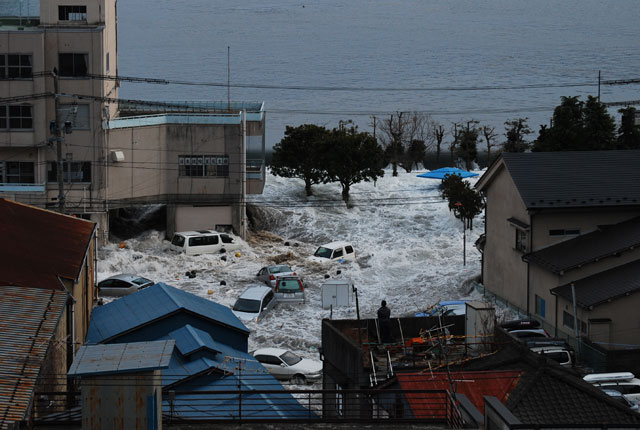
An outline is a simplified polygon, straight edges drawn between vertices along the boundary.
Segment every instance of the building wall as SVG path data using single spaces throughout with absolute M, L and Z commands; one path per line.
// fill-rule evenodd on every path
M 515 228 L 506 220 L 512 217 L 530 225 L 530 218 L 514 183 L 507 170 L 503 168 L 496 176 L 490 186 L 486 191 L 487 206 L 485 210 L 486 222 L 486 241 L 483 260 L 483 282 L 487 289 L 521 308 L 526 310 L 527 265 L 521 260 L 523 253 L 515 249 Z
M 620 208 L 590 208 L 588 209 L 580 209 L 548 211 L 535 213 L 533 221 L 534 223 L 532 234 L 532 248 L 534 251 L 539 249 L 562 241 L 571 239 L 577 236 L 550 236 L 548 231 L 559 229 L 579 229 L 581 235 L 596 230 L 599 225 L 615 224 L 629 219 L 640 214 L 640 210 L 636 209 Z

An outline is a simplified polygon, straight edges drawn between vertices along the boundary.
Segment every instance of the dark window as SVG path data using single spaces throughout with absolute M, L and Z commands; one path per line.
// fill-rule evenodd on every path
M 174 235 L 171 244 L 180 247 L 183 247 L 185 242 L 185 237 L 180 235 Z
M 4 163 L 4 178 L 3 182 L 10 183 L 30 184 L 35 183 L 35 163 L 29 162 L 8 161 Z
M 65 183 L 91 183 L 91 162 L 75 162 L 63 161 L 63 179 Z M 57 182 L 58 178 L 57 173 L 57 162 L 50 162 L 47 177 L 48 182 Z
M 535 295 L 535 313 L 543 318 L 545 318 L 546 314 L 546 301 L 542 298 L 537 295 Z
M 517 228 L 515 230 L 515 249 L 522 252 L 527 252 L 527 248 L 528 236 L 527 231 Z
M 636 394 L 640 393 L 640 386 L 638 385 L 624 384 L 619 384 L 617 385 L 616 385 L 615 389 L 623 394 Z
M 233 238 L 226 234 L 221 234 L 220 236 L 223 243 L 233 243 Z
M 33 124 L 32 113 L 32 105 L 0 105 L 0 129 L 32 129 Z
M 88 54 L 63 53 L 59 53 L 59 75 L 63 77 L 83 77 L 87 76 L 88 70 Z
M 113 288 L 127 288 L 131 287 L 131 284 L 125 281 L 119 280 L 114 280 L 114 283 L 110 286 Z
M 0 79 L 4 79 L 8 78 L 13 79 L 28 79 L 32 77 L 32 56 L 25 54 L 0 54 Z
M 86 6 L 74 6 L 61 5 L 59 8 L 59 21 L 87 21 L 87 11 Z
M 179 176 L 214 177 L 229 177 L 229 161 L 228 156 L 223 156 L 205 155 L 203 156 L 179 156 Z
M 352 246 L 346 246 L 345 249 L 346 253 L 349 254 L 353 253 L 354 252 Z
M 212 235 L 214 236 L 203 236 L 193 237 L 189 238 L 189 246 L 200 246 L 215 245 L 219 243 L 219 240 L 217 235 Z
M 108 52 L 106 54 L 106 61 L 105 59 L 106 70 L 107 74 L 110 70 L 110 56 Z
M 260 362 L 265 364 L 269 364 L 279 366 L 282 362 L 278 357 L 266 355 L 257 355 L 255 358 Z
M 344 256 L 343 255 L 343 250 L 341 249 L 339 249 L 334 251 L 332 258 L 336 258 Z
M 564 234 L 564 230 L 562 229 L 551 229 L 553 230 L 549 230 L 549 235 L 552 236 L 563 236 Z
M 580 229 L 552 229 L 550 230 L 549 231 L 549 235 L 552 236 L 573 236 L 580 235 Z
M 271 291 L 269 291 L 266 295 L 263 300 L 263 304 L 262 309 L 265 309 L 268 305 L 273 299 L 274 297 L 274 293 Z

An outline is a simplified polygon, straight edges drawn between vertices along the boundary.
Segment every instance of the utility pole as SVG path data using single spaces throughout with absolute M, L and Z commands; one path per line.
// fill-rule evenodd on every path
M 56 68 L 53 69 L 54 87 L 55 115 L 55 122 L 53 125 L 54 139 L 56 143 L 57 159 L 57 171 L 58 187 L 59 191 L 58 196 L 59 213 L 64 213 L 65 211 L 64 177 L 63 173 L 62 144 L 64 140 L 61 130 L 59 118 L 59 81 L 58 72 Z

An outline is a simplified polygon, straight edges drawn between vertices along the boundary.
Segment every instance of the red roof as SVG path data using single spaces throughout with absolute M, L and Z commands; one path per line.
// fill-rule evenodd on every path
M 484 403 L 483 396 L 495 396 L 504 404 L 510 393 L 516 386 L 523 372 L 517 371 L 478 371 L 476 372 L 450 372 L 452 386 L 447 372 L 404 373 L 396 375 L 401 389 L 406 390 L 447 390 L 452 393 L 464 394 L 480 412 L 484 414 Z M 442 402 L 433 402 L 433 393 L 407 393 L 406 397 L 415 417 L 426 418 L 442 415 Z
M 96 223 L 0 198 L 0 259 L 2 266 L 0 273 L 0 285 L 12 285 L 50 289 L 63 289 L 57 278 L 76 280 L 80 274 L 85 256 L 94 234 Z

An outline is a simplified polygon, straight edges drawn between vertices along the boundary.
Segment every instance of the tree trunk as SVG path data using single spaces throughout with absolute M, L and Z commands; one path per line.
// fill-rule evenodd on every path
M 350 187 L 348 184 L 342 184 L 342 197 L 343 201 L 347 204 L 348 207 L 349 198 L 349 195 Z
M 393 169 L 393 173 L 392 175 L 393 177 L 397 177 L 398 176 L 397 167 L 397 161 L 393 161 L 392 164 Z
M 307 197 L 312 196 L 311 181 L 310 179 L 306 178 L 305 181 L 305 189 Z
M 439 143 L 436 147 L 436 169 L 440 167 L 440 156 L 441 150 L 440 145 Z

